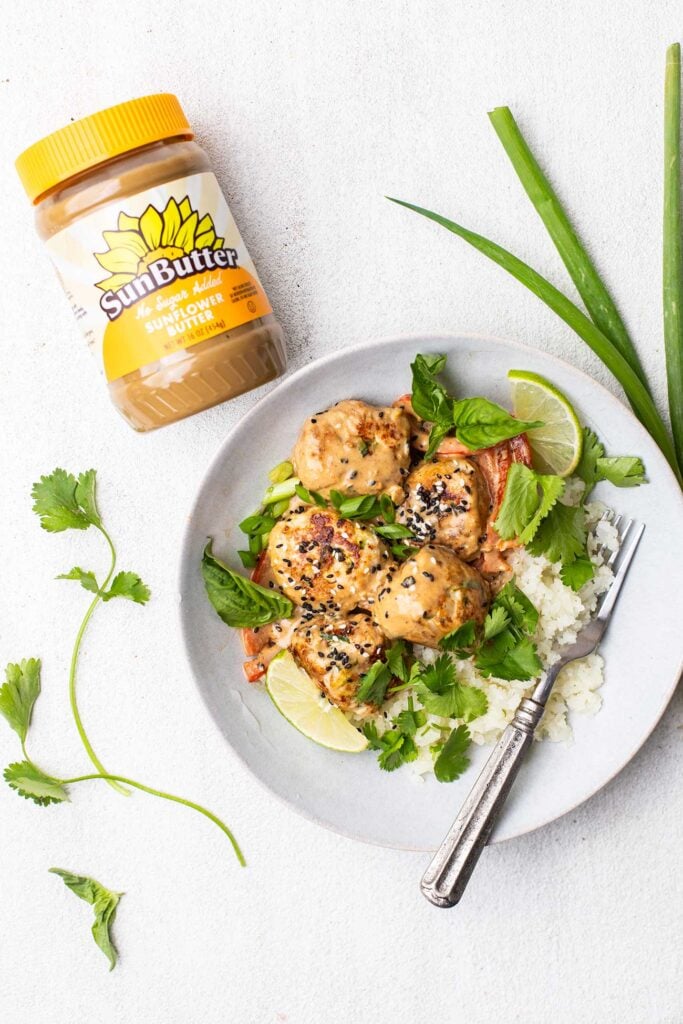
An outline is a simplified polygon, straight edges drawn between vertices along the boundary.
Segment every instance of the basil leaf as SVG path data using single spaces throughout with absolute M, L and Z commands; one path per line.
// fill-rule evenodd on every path
M 474 397 L 455 401 L 453 405 L 452 416 L 456 429 L 456 437 L 472 451 L 490 447 L 502 441 L 518 435 L 530 429 L 544 425 L 539 421 L 519 421 L 499 405 L 481 397 Z
M 292 617 L 293 605 L 291 601 L 278 591 L 264 588 L 230 569 L 213 555 L 210 540 L 203 553 L 201 569 L 208 598 L 216 612 L 227 625 L 238 628 L 248 628 L 262 626 L 279 619 Z
M 412 393 L 411 397 L 412 405 L 415 414 L 424 420 L 437 424 L 452 424 L 452 410 L 451 401 L 444 387 L 434 377 L 443 370 L 446 362 L 446 356 L 438 355 L 424 355 L 418 354 L 411 365 L 412 375 Z

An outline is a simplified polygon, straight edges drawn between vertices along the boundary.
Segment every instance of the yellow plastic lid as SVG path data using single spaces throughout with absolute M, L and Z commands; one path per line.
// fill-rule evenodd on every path
M 74 122 L 40 140 L 20 154 L 15 165 L 25 190 L 33 202 L 60 183 L 88 169 L 141 146 L 175 136 L 193 137 L 193 132 L 177 98 L 173 94 L 161 93 L 139 98 L 119 104 Z

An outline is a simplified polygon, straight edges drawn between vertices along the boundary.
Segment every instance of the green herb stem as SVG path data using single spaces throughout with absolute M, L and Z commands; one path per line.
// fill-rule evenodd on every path
M 76 726 L 83 745 L 91 761 L 103 776 L 107 774 L 107 770 L 99 759 L 92 746 L 83 725 L 78 706 L 76 692 L 76 678 L 77 666 L 81 643 L 88 624 L 100 600 L 100 595 L 96 594 L 88 608 L 79 628 L 73 648 L 69 676 L 69 696 L 71 708 Z M 97 524 L 97 529 L 102 533 L 109 547 L 111 558 L 110 569 L 100 590 L 105 592 L 113 576 L 116 564 L 116 553 L 112 540 L 103 526 Z M 108 783 L 122 795 L 129 796 L 131 792 L 114 780 Z
M 674 442 L 680 466 L 683 470 L 683 259 L 681 233 L 683 229 L 681 210 L 681 156 L 680 152 L 681 110 L 681 48 L 678 42 L 667 49 L 665 80 L 664 117 L 664 208 L 663 231 L 663 300 L 664 330 L 669 406 Z
M 528 196 L 542 220 L 594 323 L 612 343 L 649 392 L 649 385 L 635 348 L 614 302 L 591 259 L 576 233 L 556 193 L 537 162 L 508 107 L 499 107 L 488 113 L 489 118 Z
M 636 414 L 658 445 L 669 462 L 679 481 L 683 483 L 672 441 L 649 393 L 638 376 L 611 341 L 603 333 L 581 310 L 556 288 L 527 264 L 497 244 L 433 212 L 404 201 L 387 197 L 392 201 L 413 211 L 439 224 L 465 240 L 506 270 L 535 294 L 582 338 L 610 370 L 622 386 Z
M 209 810 L 201 805 L 187 799 L 145 785 L 129 778 L 118 775 L 112 775 L 104 771 L 100 773 L 88 774 L 67 779 L 54 780 L 64 785 L 69 785 L 92 780 L 102 779 L 111 784 L 116 783 L 121 783 L 165 800 L 181 804 L 198 812 L 213 822 L 228 837 L 240 865 L 246 867 L 246 861 L 234 835 L 225 823 Z

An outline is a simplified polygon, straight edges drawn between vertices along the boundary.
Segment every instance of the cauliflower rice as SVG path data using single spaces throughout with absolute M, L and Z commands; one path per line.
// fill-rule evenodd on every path
M 602 517 L 606 507 L 598 502 L 586 503 L 589 554 L 596 568 L 594 577 L 577 592 L 563 584 L 560 575 L 561 563 L 552 563 L 544 556 L 532 556 L 523 548 L 512 551 L 508 560 L 517 585 L 533 603 L 540 614 L 535 639 L 540 660 L 547 669 L 559 659 L 559 648 L 574 641 L 579 630 L 594 614 L 599 597 L 609 588 L 614 575 L 597 550 L 604 543 L 610 552 L 619 547 L 618 531 Z M 598 691 L 602 685 L 604 664 L 602 657 L 595 653 L 565 667 L 557 680 L 535 736 L 536 740 L 569 741 L 572 736 L 569 712 L 595 714 L 603 703 Z M 486 713 L 469 724 L 472 741 L 479 745 L 494 744 L 510 721 L 522 698 L 531 694 L 538 681 L 506 681 L 482 676 L 470 660 L 454 659 L 461 682 L 480 687 L 489 699 Z M 434 771 L 430 746 L 453 728 L 453 720 L 427 715 L 427 723 L 414 738 L 420 753 L 409 765 L 419 776 Z M 385 703 L 381 711 L 363 721 L 374 721 L 380 733 L 391 727 L 392 721 L 407 706 L 411 690 L 400 693 Z M 440 652 L 416 646 L 416 655 L 424 662 L 434 661 Z M 572 484 L 570 480 L 563 500 L 569 504 Z

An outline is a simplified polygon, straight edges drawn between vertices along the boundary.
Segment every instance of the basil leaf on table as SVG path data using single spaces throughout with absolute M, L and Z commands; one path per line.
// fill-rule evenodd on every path
M 231 569 L 214 556 L 211 549 L 212 542 L 209 540 L 203 554 L 201 569 L 208 598 L 218 615 L 227 625 L 237 628 L 259 627 L 280 619 L 291 617 L 293 610 L 293 603 L 278 591 L 266 589 Z

